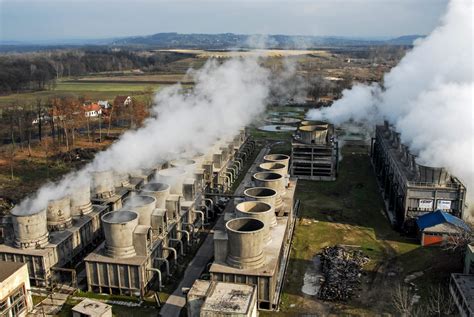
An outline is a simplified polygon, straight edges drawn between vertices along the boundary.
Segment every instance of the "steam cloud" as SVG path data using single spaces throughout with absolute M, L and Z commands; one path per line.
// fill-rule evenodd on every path
M 474 118 L 472 93 L 474 89 L 473 74 L 473 2 L 469 0 L 452 0 L 440 25 L 426 38 L 416 42 L 414 48 L 402 59 L 398 65 L 385 75 L 383 88 L 376 84 L 368 86 L 359 84 L 343 92 L 343 97 L 328 108 L 311 110 L 307 115 L 309 119 L 326 119 L 338 124 L 350 121 L 366 122 L 370 126 L 385 119 L 392 123 L 401 135 L 402 142 L 409 145 L 411 152 L 418 155 L 423 164 L 446 167 L 464 182 L 470 190 L 469 197 L 470 203 L 474 202 Z
M 183 93 L 183 88 L 179 84 L 164 89 L 156 95 L 151 117 L 147 119 L 141 129 L 127 132 L 107 150 L 98 154 L 94 160 L 80 171 L 67 175 L 59 183 L 45 185 L 32 197 L 26 199 L 15 208 L 18 213 L 31 213 L 46 207 L 49 200 L 59 198 L 74 191 L 79 185 L 88 186 L 90 182 L 90 172 L 112 169 L 120 173 L 125 173 L 144 168 L 149 168 L 164 161 L 205 152 L 220 138 L 232 137 L 242 128 L 264 111 L 269 92 L 270 71 L 260 66 L 256 57 L 246 59 L 233 59 L 220 64 L 212 60 L 208 61 L 200 70 L 188 72 L 194 77 L 195 86 L 192 91 Z

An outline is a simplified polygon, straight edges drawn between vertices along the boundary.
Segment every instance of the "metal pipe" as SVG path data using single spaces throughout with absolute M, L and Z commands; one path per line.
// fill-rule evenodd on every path
M 199 210 L 194 210 L 194 212 L 201 215 L 201 221 L 202 221 L 201 225 L 201 229 L 205 226 L 203 225 L 207 225 L 209 224 L 205 222 L 208 217 L 207 206 L 205 206 L 206 208 L 206 219 L 203 212 Z
M 208 198 L 205 198 L 203 199 L 205 203 L 206 201 L 210 202 L 210 208 L 209 206 L 210 210 L 212 210 L 213 212 L 214 207 L 214 203 L 212 199 Z
M 225 174 L 228 178 L 229 177 L 231 183 L 233 183 L 233 179 L 234 180 L 232 172 L 226 171 Z
M 158 275 L 159 285 L 159 289 L 160 291 L 162 286 L 163 288 L 162 282 L 162 278 L 161 271 L 159 269 L 153 268 L 146 268 L 147 272 L 148 271 L 156 272 Z
M 184 252 L 183 242 L 182 241 L 178 239 L 170 238 L 169 241 L 172 242 L 177 242 L 180 246 L 180 253 L 183 257 L 185 255 Z
M 239 157 L 240 158 L 236 158 L 235 162 L 239 164 L 239 171 L 242 171 L 243 167 L 243 162 L 241 158 Z
M 195 238 L 195 228 L 194 224 L 190 223 L 183 223 L 184 226 L 188 226 L 192 228 L 191 229 L 190 232 L 192 233 L 192 237 Z
M 171 247 L 162 247 L 163 251 L 164 250 L 172 251 L 174 255 L 174 260 L 177 262 L 178 257 L 176 249 Z
M 165 264 L 167 276 L 171 276 L 170 271 L 169 261 L 167 259 L 163 258 L 162 258 L 156 257 L 158 258 L 154 258 L 155 260 L 164 262 Z
M 191 246 L 190 239 L 190 233 L 187 231 L 183 229 L 177 229 L 177 232 L 180 232 L 185 234 L 186 235 L 187 245 L 190 246 Z

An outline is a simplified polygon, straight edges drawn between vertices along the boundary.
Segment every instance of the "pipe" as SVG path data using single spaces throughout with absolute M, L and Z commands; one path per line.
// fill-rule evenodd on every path
M 183 229 L 177 229 L 177 232 L 180 232 L 185 234 L 186 235 L 187 245 L 190 246 L 191 246 L 190 239 L 190 233 L 187 231 Z
M 194 224 L 190 223 L 183 223 L 184 226 L 188 226 L 191 227 L 190 233 L 191 232 L 192 234 L 192 238 L 195 238 L 195 228 Z
M 169 247 L 162 247 L 163 251 L 164 250 L 172 251 L 174 255 L 174 259 L 177 263 L 178 257 L 177 252 L 175 248 Z
M 209 201 L 210 203 L 210 208 L 209 206 L 210 210 L 212 210 L 213 212 L 214 207 L 214 203 L 212 199 L 208 198 L 204 198 L 204 200 L 203 198 L 204 202 Z
M 178 239 L 170 238 L 169 241 L 172 242 L 177 242 L 180 246 L 180 255 L 184 256 L 185 255 L 184 252 L 183 243 L 182 241 Z
M 227 171 L 226 170 L 225 174 L 228 178 L 229 176 L 230 182 L 230 184 L 233 183 L 233 174 L 231 172 Z
M 154 258 L 155 260 L 164 262 L 165 264 L 167 276 L 171 276 L 170 271 L 169 261 L 167 259 L 163 258 L 162 258 L 156 257 L 158 258 Z
M 243 162 L 241 158 L 240 157 L 235 159 L 235 163 L 237 163 L 239 168 L 239 171 L 242 171 L 243 167 Z
M 206 212 L 206 219 L 203 212 L 199 210 L 194 210 L 194 212 L 201 215 L 201 221 L 202 221 L 201 225 L 201 229 L 206 225 L 210 224 L 205 222 L 207 218 L 208 219 L 207 211 Z M 207 209 L 207 207 L 206 205 L 206 211 Z
M 226 177 L 225 175 L 225 179 L 227 180 L 227 185 L 230 189 L 232 183 L 231 182 L 230 177 L 226 175 L 229 173 L 225 173 Z
M 165 287 L 162 284 L 162 278 L 161 271 L 159 269 L 153 268 L 146 268 L 147 272 L 148 271 L 156 272 L 158 275 L 159 284 L 158 288 L 159 286 L 159 292 L 161 289 L 161 287 Z

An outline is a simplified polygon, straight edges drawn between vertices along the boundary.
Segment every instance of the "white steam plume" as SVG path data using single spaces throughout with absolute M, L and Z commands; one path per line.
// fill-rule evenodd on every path
M 313 110 L 308 113 L 308 119 L 326 119 L 338 124 L 351 120 L 373 124 L 387 118 L 401 134 L 402 141 L 409 146 L 411 151 L 419 156 L 423 164 L 434 166 L 444 166 L 453 174 L 457 176 L 467 185 L 470 203 L 474 202 L 474 132 L 473 93 L 474 87 L 473 78 L 474 74 L 473 63 L 473 2 L 469 0 L 452 0 L 440 25 L 426 38 L 416 42 L 414 48 L 402 59 L 398 65 L 385 75 L 383 88 L 377 85 L 355 85 L 352 89 L 343 91 L 343 98 L 335 102 L 331 107 Z
M 213 145 L 219 138 L 232 137 L 242 128 L 264 111 L 269 90 L 269 71 L 259 65 L 257 59 L 232 59 L 221 64 L 210 59 L 200 70 L 191 72 L 196 84 L 191 93 L 183 93 L 180 84 L 162 90 L 156 95 L 151 117 L 147 119 L 141 129 L 127 132 L 107 150 L 98 154 L 94 160 L 79 172 L 66 175 L 59 183 L 45 185 L 32 197 L 26 199 L 16 208 L 17 212 L 30 213 L 46 207 L 48 200 L 59 198 L 73 191 L 78 184 L 88 184 L 90 172 L 112 169 L 120 173 L 124 173 L 143 168 L 149 168 L 160 162 L 178 157 L 179 153 L 203 153 Z

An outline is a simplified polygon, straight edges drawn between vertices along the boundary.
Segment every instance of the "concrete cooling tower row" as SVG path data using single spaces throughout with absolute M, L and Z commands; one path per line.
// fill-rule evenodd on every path
M 466 188 L 457 178 L 449 174 L 445 168 L 441 167 L 428 166 L 419 160 L 415 154 L 411 153 L 406 145 L 402 144 L 399 133 L 386 122 L 376 127 L 376 136 L 372 139 L 371 152 L 371 157 L 379 184 L 383 190 L 383 195 L 392 223 L 407 230 L 413 229 L 415 219 L 425 213 L 440 209 L 462 219 L 464 215 L 466 192 Z
M 228 205 L 221 220 L 216 224 L 214 236 L 214 261 L 210 269 L 211 281 L 222 282 L 222 281 L 257 285 L 257 302 L 260 309 L 274 309 L 278 300 L 277 289 L 281 279 L 279 268 L 285 265 L 285 255 L 289 250 L 289 242 L 291 238 L 294 221 L 293 214 L 293 200 L 296 180 L 291 178 L 288 173 L 290 161 L 290 157 L 282 154 L 270 154 L 261 156 L 262 161 L 256 164 L 255 169 L 248 172 L 248 184 L 244 179 L 244 184 L 252 186 L 240 189 L 244 199 L 236 198 Z M 192 310 L 196 310 L 197 302 L 190 302 L 188 307 Z
M 338 162 L 338 145 L 335 134 L 333 125 L 323 121 L 301 121 L 300 124 L 293 137 L 292 143 L 291 164 L 291 174 L 301 179 L 328 181 L 333 181 L 337 178 Z
M 225 192 L 230 189 L 242 170 L 245 162 L 251 156 L 256 144 L 249 139 L 246 131 L 242 129 L 236 137 L 218 140 L 208 152 L 195 155 L 176 154 L 179 158 L 170 160 L 153 170 L 145 170 L 130 177 L 129 182 L 133 187 L 133 192 L 121 200 L 120 206 L 114 202 L 114 209 L 102 216 L 102 223 L 105 241 L 85 258 L 88 290 L 92 291 L 137 296 L 143 296 L 155 281 L 160 287 L 166 282 L 182 256 L 186 254 L 189 246 L 196 242 L 198 231 L 216 216 L 214 209 L 215 204 L 214 195 Z M 95 187 L 96 198 L 108 201 L 118 193 L 113 191 L 110 182 L 102 181 L 100 186 Z M 215 194 L 210 198 L 206 197 L 206 193 Z

